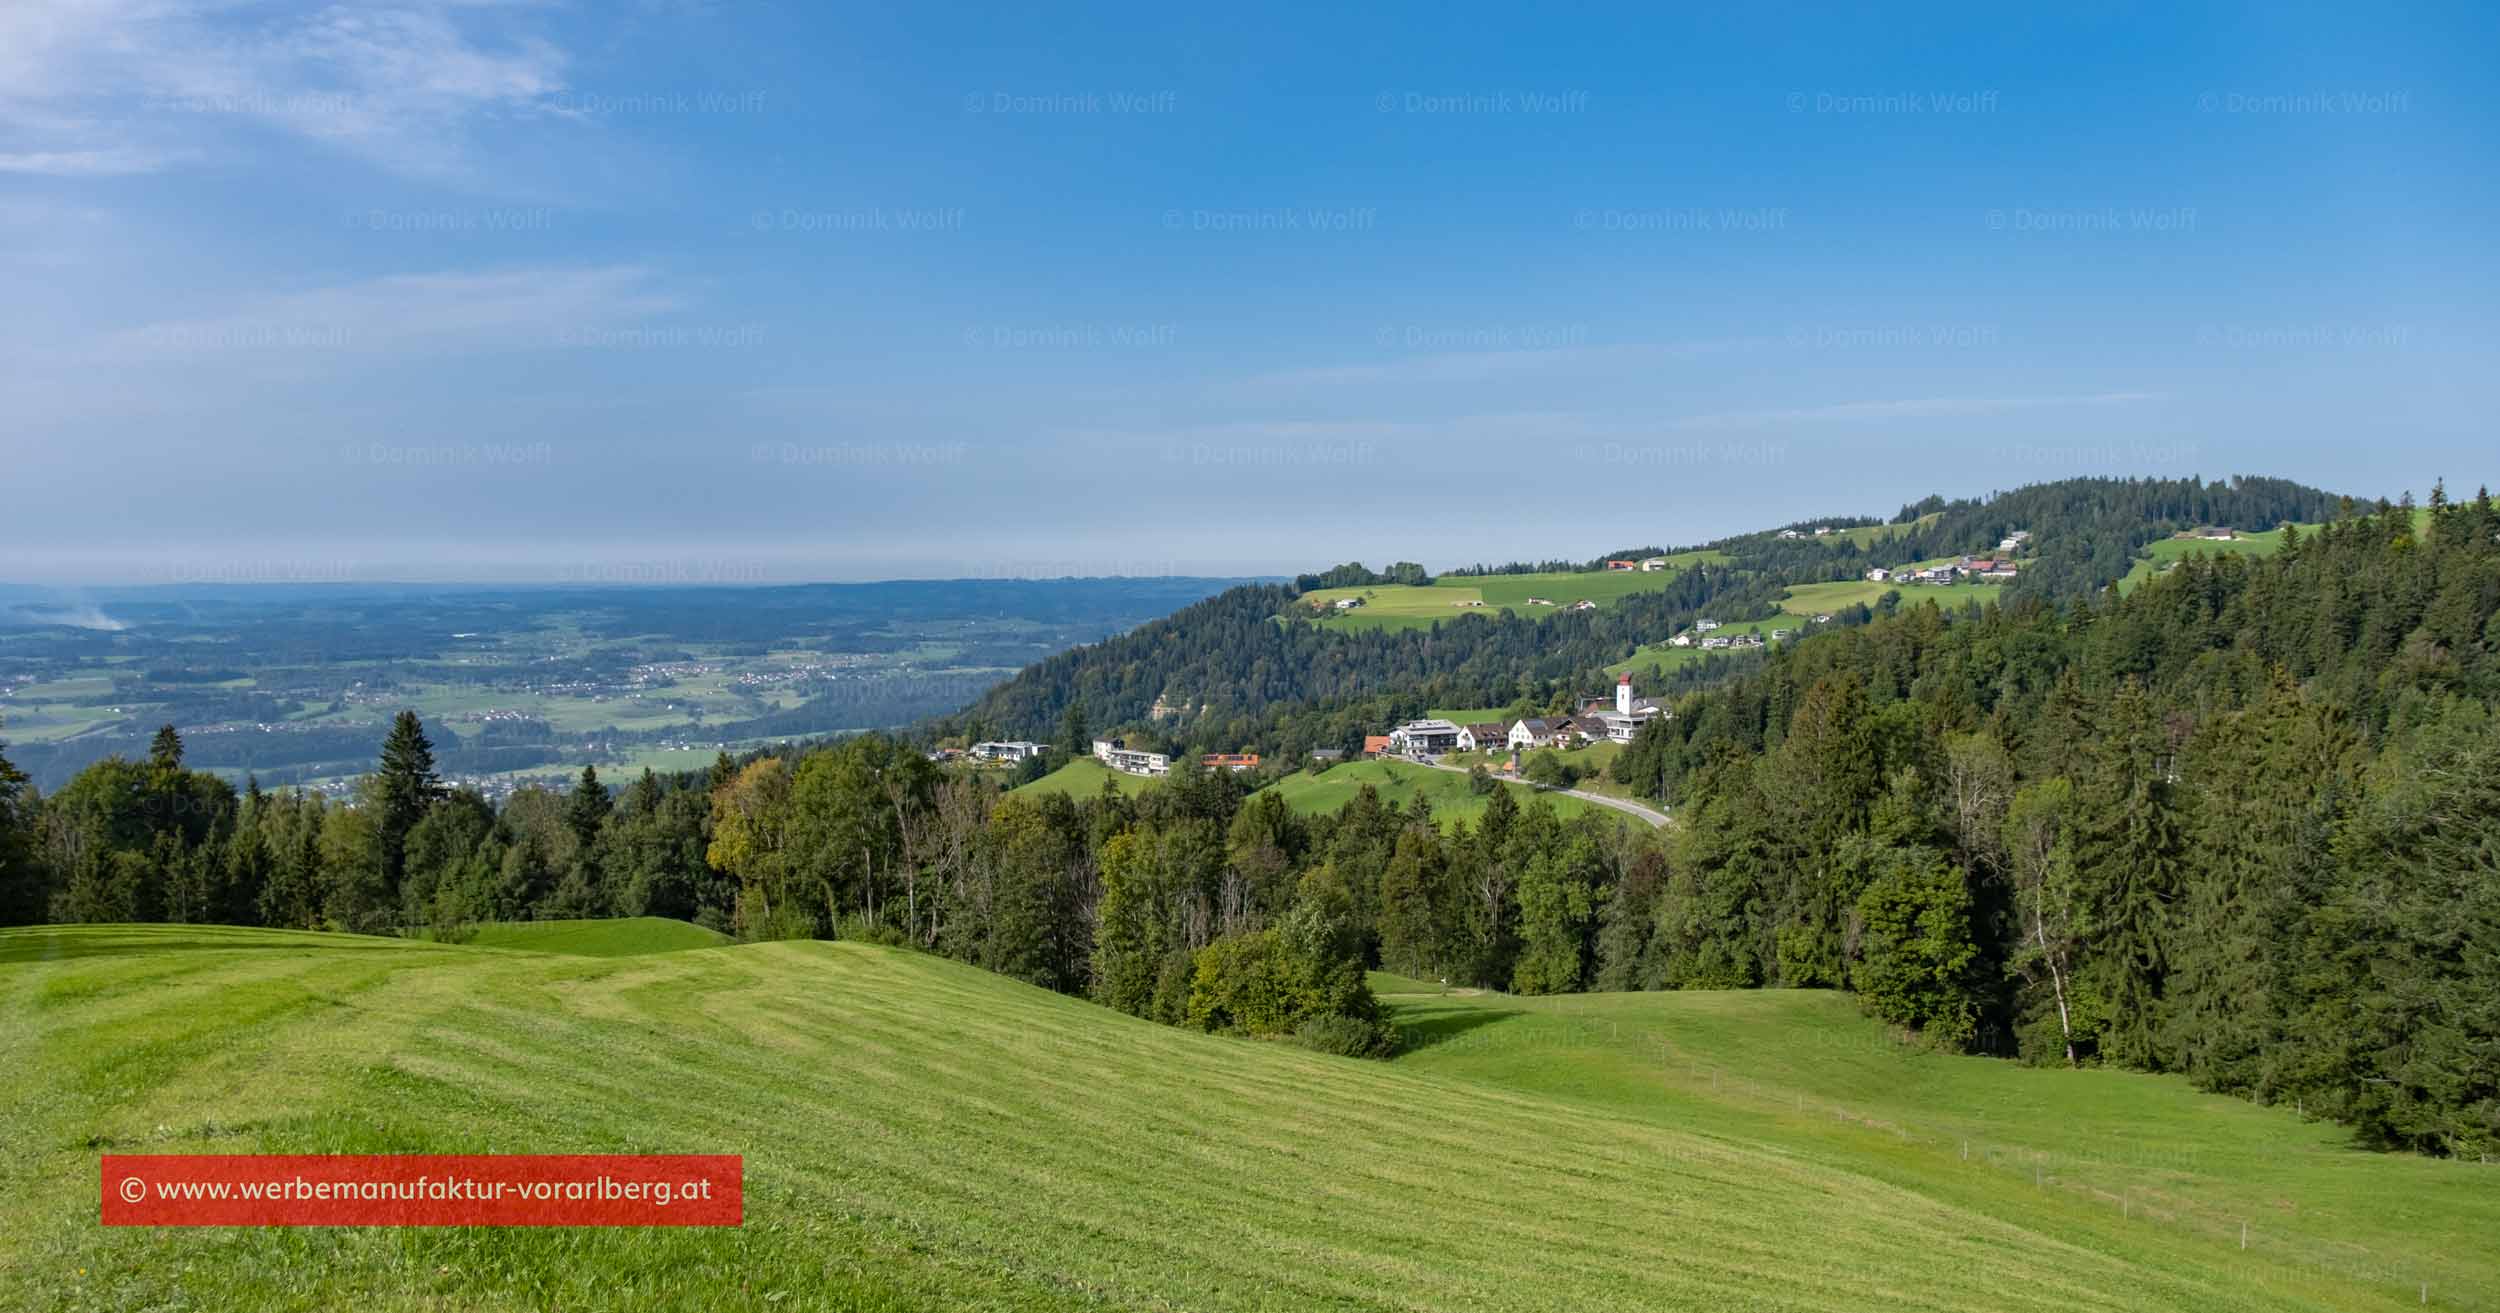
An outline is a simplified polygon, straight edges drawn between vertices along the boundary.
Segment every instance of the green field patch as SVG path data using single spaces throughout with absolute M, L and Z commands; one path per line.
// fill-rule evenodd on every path
M 1011 791 L 1017 794 L 1058 793 L 1081 799 L 1098 796 L 1106 782 L 1113 784 L 1122 794 L 1133 795 L 1161 784 L 1160 779 L 1115 771 L 1091 756 L 1074 759 L 1045 775 Z
M 1347 762 L 1318 775 L 1302 772 L 1287 776 L 1265 789 L 1283 798 L 1299 814 L 1333 814 L 1355 798 L 1365 784 L 1375 789 L 1383 802 L 1410 806 L 1418 796 L 1428 801 L 1437 824 L 1473 823 L 1483 815 L 1489 796 L 1474 793 L 1468 775 L 1402 761 L 1379 759 Z M 1543 795 L 1560 817 L 1572 817 L 1588 811 L 1594 804 L 1549 792 Z M 1523 807 L 1539 792 L 1523 784 L 1502 784 Z
M 1497 615 L 1506 608 L 1522 616 L 1535 617 L 1562 611 L 1583 598 L 1604 609 L 1630 595 L 1662 588 L 1680 572 L 1695 565 L 1725 562 L 1729 557 L 1716 551 L 1694 551 L 1669 556 L 1667 569 L 1442 577 L 1427 585 L 1377 585 L 1315 590 L 1298 597 L 1289 615 L 1313 619 L 1327 627 L 1359 631 L 1429 627 L 1432 623 L 1477 614 Z M 1365 605 L 1342 613 L 1332 605 L 1342 598 L 1361 598 Z M 1532 604 L 1531 598 L 1555 603 L 1550 607 Z

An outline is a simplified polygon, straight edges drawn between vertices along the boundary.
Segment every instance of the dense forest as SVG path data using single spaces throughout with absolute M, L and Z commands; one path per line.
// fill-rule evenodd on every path
M 2348 516 L 2266 558 L 2194 558 L 2127 596 L 2026 602 L 1954 618 L 1923 606 L 1787 651 L 1715 689 L 1687 696 L 1614 764 L 1615 776 L 1676 805 L 1680 823 L 1664 884 L 1617 891 L 1604 919 L 1616 938 L 1600 961 L 1610 987 L 1851 986 L 1887 1018 L 1972 1050 L 2183 1072 L 2203 1085 L 2328 1113 L 2386 1144 L 2481 1154 L 2500 1138 L 2500 593 L 2500 516 L 2486 495 L 2460 506 L 2436 492 L 2425 515 L 2408 504 Z
M 402 715 L 354 806 L 223 782 L 185 764 L 180 736 L 161 732 L 146 759 L 101 761 L 46 798 L 0 765 L 0 919 L 221 921 L 456 937 L 479 920 L 632 914 L 683 916 L 751 939 L 833 936 L 911 945 L 1166 1022 L 1373 1055 L 1398 1043 L 1362 979 L 1367 966 L 1520 992 L 1765 986 L 1845 988 L 1916 1042 L 2028 1061 L 2180 1072 L 2199 1084 L 2344 1120 L 2372 1144 L 2465 1155 L 2500 1142 L 2500 509 L 2432 500 L 2347 513 L 2269 557 L 2192 558 L 2139 588 L 1961 612 L 1897 605 L 1690 689 L 1614 763 L 1615 778 L 1674 806 L 1678 824 L 1659 832 L 1596 814 L 1568 821 L 1485 780 L 1482 816 L 1452 825 L 1362 792 L 1337 815 L 1301 816 L 1245 778 L 1180 762 L 1169 780 L 1134 797 L 1002 794 L 997 774 L 940 767 L 914 743 L 877 735 L 717 762 L 708 775 L 639 778 L 617 795 L 588 770 L 569 793 L 524 789 L 500 807 L 440 785 L 418 720 Z M 1289 636 L 1297 629 L 1216 598 L 1192 612 Z M 1279 736 L 1344 713 L 1345 703 L 1264 721 Z M 1443 657 L 1429 633 L 1375 646 L 1423 663 Z M 1066 747 L 1087 736 L 1084 703 L 1068 703 L 1054 732 Z

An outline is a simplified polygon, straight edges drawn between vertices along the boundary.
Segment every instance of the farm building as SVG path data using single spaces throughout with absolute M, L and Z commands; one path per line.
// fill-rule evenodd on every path
M 1506 738 L 1506 745 L 1512 749 L 1552 747 L 1556 745 L 1556 725 L 1546 718 L 1534 717 L 1521 719 L 1510 726 Z
M 1391 737 L 1386 735 L 1367 735 L 1364 739 L 1362 755 L 1368 758 L 1381 756 L 1391 750 Z
M 1208 769 L 1223 769 L 1237 772 L 1254 769 L 1260 764 L 1260 755 L 1256 753 L 1211 753 L 1202 755 L 1200 765 Z

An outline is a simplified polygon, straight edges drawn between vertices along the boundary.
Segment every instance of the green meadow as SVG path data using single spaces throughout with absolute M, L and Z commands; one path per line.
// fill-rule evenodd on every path
M 1437 822 L 1446 826 L 1462 820 L 1472 823 L 1484 812 L 1488 796 L 1473 793 L 1468 775 L 1400 761 L 1374 759 L 1346 762 L 1317 775 L 1299 771 L 1267 787 L 1300 814 L 1334 813 L 1353 800 L 1365 784 L 1377 790 L 1383 802 L 1410 806 L 1418 796 L 1428 800 Z M 1569 818 L 1590 810 L 1593 805 L 1568 796 L 1544 794 L 1558 816 Z M 1503 784 L 1525 806 L 1537 791 L 1524 784 Z
M 609 919 L 487 923 L 478 926 L 462 942 L 471 946 L 593 957 L 627 956 L 723 946 L 735 942 L 724 934 L 682 921 L 657 917 L 613 918 Z
M 1317 590 L 1301 595 L 1291 613 L 1296 616 L 1318 616 L 1321 625 L 1357 631 L 1430 627 L 1431 623 L 1477 614 L 1497 614 L 1506 607 L 1528 617 L 1558 612 L 1585 598 L 1603 609 L 1628 596 L 1662 587 L 1683 570 L 1699 564 L 1724 562 L 1727 556 L 1716 551 L 1695 551 L 1671 555 L 1669 569 L 1442 577 L 1427 585 L 1377 585 Z M 1362 597 L 1363 607 L 1343 614 L 1332 610 L 1334 601 L 1348 597 Z M 1555 603 L 1551 608 L 1530 604 L 1531 597 Z
M 1097 797 L 1106 782 L 1113 784 L 1121 793 L 1131 795 L 1156 786 L 1160 782 L 1152 778 L 1114 771 L 1092 757 L 1079 757 L 1070 760 L 1062 766 L 1012 791 L 1021 794 L 1059 793 L 1078 798 Z
M 54 1310 L 1104 1310 L 1774 1310 L 1780 1313 L 2341 1310 L 2488 1307 L 2500 1289 L 2500 1192 L 2488 1167 L 2350 1150 L 2333 1129 L 2145 1075 L 2032 1069 L 1905 1048 L 1835 995 L 1795 992 L 1511 998 L 1378 978 L 1414 1047 L 1386 1063 L 1164 1028 L 933 957 L 853 943 L 788 942 L 601 957 L 302 933 L 162 925 L 0 930 L 1 1307 Z M 702 1152 L 745 1156 L 745 1224 L 735 1229 L 102 1228 L 97 1158 L 105 1153 Z

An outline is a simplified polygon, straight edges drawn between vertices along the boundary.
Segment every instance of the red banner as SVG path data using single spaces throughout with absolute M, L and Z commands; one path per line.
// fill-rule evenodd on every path
M 104 1225 L 202 1226 L 739 1226 L 743 1220 L 743 1159 L 736 1155 L 103 1155 L 101 1217 Z

